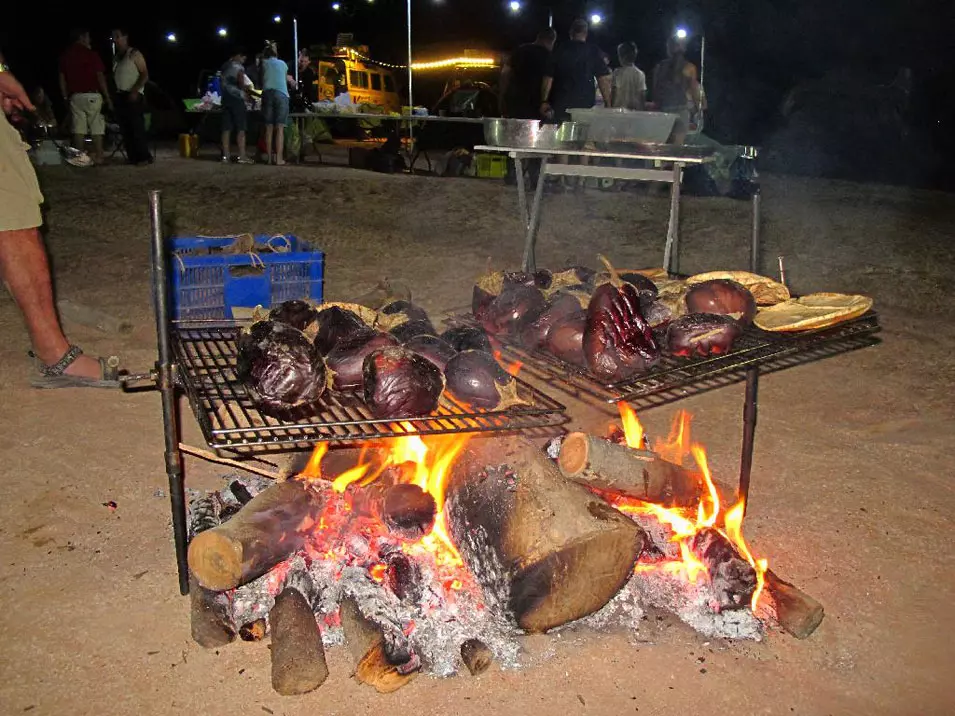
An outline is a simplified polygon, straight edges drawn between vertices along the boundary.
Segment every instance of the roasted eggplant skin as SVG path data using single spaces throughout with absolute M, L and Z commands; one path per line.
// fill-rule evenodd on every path
M 757 313 L 757 304 L 751 292 L 741 284 L 728 279 L 714 279 L 693 285 L 688 291 L 685 299 L 688 313 L 703 313 L 727 315 L 737 320 L 744 325 L 750 324 Z
M 447 390 L 455 398 L 473 407 L 491 409 L 497 407 L 501 400 L 499 388 L 507 385 L 514 380 L 488 352 L 474 350 L 465 350 L 457 354 L 446 366 L 445 375 Z
M 326 356 L 327 367 L 332 373 L 332 387 L 336 390 L 360 389 L 363 384 L 363 365 L 365 357 L 377 349 L 397 346 L 399 341 L 393 336 L 367 327 L 362 331 L 355 333 L 340 341 Z
M 408 301 L 402 300 L 396 300 L 388 303 L 380 309 L 380 313 L 387 315 L 392 315 L 401 313 L 407 316 L 409 321 L 421 320 L 428 321 L 429 317 L 426 311 L 422 308 Z
M 418 335 L 403 343 L 405 348 L 431 361 L 443 372 L 447 363 L 459 352 L 443 339 L 430 335 Z
M 332 306 L 318 312 L 316 319 L 319 327 L 314 340 L 315 345 L 323 355 L 327 355 L 339 342 L 353 335 L 361 333 L 370 329 L 355 312 L 336 306 Z
M 281 417 L 315 404 L 326 390 L 326 368 L 323 358 L 311 341 L 300 331 L 286 324 L 270 321 L 262 321 L 253 325 L 248 333 L 241 336 L 237 346 L 236 376 L 247 388 L 253 400 L 262 411 L 275 417 Z
M 403 343 L 417 336 L 425 335 L 432 336 L 436 336 L 437 332 L 429 319 L 414 319 L 398 325 L 391 329 L 389 333 L 396 337 L 399 342 Z
M 549 333 L 553 327 L 570 316 L 580 313 L 582 309 L 579 300 L 574 296 L 564 292 L 556 292 L 538 312 L 536 316 L 530 317 L 525 321 L 520 336 L 521 345 L 530 350 L 534 350 L 546 343 Z
M 582 343 L 588 370 L 599 379 L 610 382 L 617 382 L 645 372 L 657 362 L 660 356 L 660 350 L 651 328 L 640 311 L 640 299 L 637 289 L 631 284 L 624 282 L 618 286 L 607 282 L 596 289 L 588 307 L 587 326 Z
M 546 300 L 542 292 L 537 287 L 522 285 L 506 286 L 501 293 L 486 309 L 481 324 L 488 333 L 494 335 L 518 335 L 528 317 L 536 315 L 544 307 Z
M 668 350 L 672 355 L 682 357 L 704 357 L 724 354 L 730 351 L 733 344 L 743 332 L 742 324 L 728 316 L 720 314 L 702 313 L 692 313 L 672 321 L 667 330 L 667 338 Z
M 374 350 L 363 361 L 363 388 L 365 404 L 377 418 L 403 418 L 418 417 L 429 414 L 436 409 L 445 384 L 444 377 L 441 370 L 429 360 L 401 346 Z
M 634 286 L 639 293 L 647 293 L 652 294 L 652 298 L 656 298 L 659 290 L 652 280 L 641 274 L 633 272 L 625 272 L 620 275 L 620 279 Z
M 289 300 L 271 309 L 267 320 L 288 325 L 302 332 L 318 318 L 318 311 L 310 304 L 301 300 Z
M 449 344 L 457 351 L 474 350 L 484 351 L 490 354 L 493 350 L 489 337 L 483 329 L 477 327 L 467 326 L 456 326 L 445 331 L 440 338 Z
M 547 350 L 560 359 L 577 366 L 583 367 L 587 366 L 583 348 L 584 335 L 587 327 L 587 313 L 581 309 L 575 314 L 569 315 L 555 325 L 549 332 L 545 344 Z

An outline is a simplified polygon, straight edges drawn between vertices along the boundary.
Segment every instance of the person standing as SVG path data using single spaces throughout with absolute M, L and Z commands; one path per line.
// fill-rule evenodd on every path
M 287 63 L 277 57 L 275 47 L 270 44 L 265 48 L 261 65 L 262 83 L 262 109 L 265 125 L 265 139 L 267 162 L 284 166 L 284 132 L 289 114 L 289 86 L 295 86 L 294 78 L 289 75 Z
M 318 101 L 317 73 L 313 66 L 308 48 L 301 48 L 297 57 L 298 68 L 298 85 L 296 95 L 295 111 L 312 111 L 312 105 Z
M 556 32 L 550 27 L 538 32 L 535 42 L 523 44 L 514 51 L 502 68 L 500 83 L 501 109 L 502 116 L 523 119 L 540 119 L 540 93 L 556 39 Z
M 244 67 L 246 56 L 244 49 L 236 48 L 231 56 L 222 67 L 220 72 L 221 84 L 222 131 L 221 136 L 222 161 L 227 163 L 231 161 L 230 146 L 230 135 L 234 131 L 238 149 L 237 164 L 250 164 L 254 163 L 246 155 L 247 107 L 246 101 L 247 97 L 246 80 Z
M 552 54 L 550 65 L 545 72 L 542 87 L 542 104 L 540 110 L 541 115 L 559 122 L 569 119 L 569 108 L 593 108 L 598 87 L 605 106 L 611 106 L 611 73 L 598 46 L 587 43 L 589 27 L 585 20 L 577 19 L 572 23 L 569 42 L 560 44 Z
M 143 54 L 138 50 L 130 46 L 128 32 L 124 29 L 118 28 L 111 31 L 116 53 L 113 62 L 113 77 L 116 88 L 115 111 L 122 135 L 128 162 L 140 166 L 152 163 L 153 158 L 148 148 L 145 124 L 145 107 L 144 88 L 149 79 L 147 66 Z
M 637 45 L 632 42 L 625 42 L 618 45 L 617 51 L 620 67 L 613 71 L 612 84 L 612 107 L 641 111 L 645 108 L 647 88 L 645 73 L 635 65 L 637 54 Z
M 86 135 L 91 135 L 93 146 L 93 162 L 100 165 L 103 161 L 103 137 L 105 133 L 105 121 L 102 111 L 104 101 L 112 112 L 113 104 L 106 82 L 104 65 L 100 57 L 91 47 L 90 32 L 84 29 L 77 29 L 72 32 L 72 43 L 59 59 L 59 84 L 63 98 L 68 104 L 70 111 L 74 149 L 82 150 Z
M 6 285 L 23 316 L 29 333 L 40 376 L 32 383 L 37 388 L 91 387 L 119 388 L 116 362 L 85 356 L 80 348 L 70 344 L 63 331 L 55 309 L 49 263 L 38 229 L 42 222 L 40 207 L 43 201 L 36 175 L 19 135 L 7 120 L 7 114 L 22 110 L 33 112 L 35 108 L 21 85 L 5 65 L 0 62 L 0 151 L 0 278 Z
M 670 37 L 667 43 L 667 58 L 658 64 L 653 71 L 653 86 L 652 99 L 657 110 L 678 115 L 669 139 L 670 144 L 684 144 L 689 128 L 691 115 L 697 114 L 703 107 L 703 99 L 695 65 L 686 59 L 686 41 L 676 37 Z

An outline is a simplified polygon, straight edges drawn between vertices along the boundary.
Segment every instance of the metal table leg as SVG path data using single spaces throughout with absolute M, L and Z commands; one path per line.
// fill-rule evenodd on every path
M 681 182 L 683 163 L 675 162 L 673 168 L 673 176 L 671 182 L 671 191 L 669 223 L 664 255 L 663 266 L 671 274 L 677 274 L 679 270 L 679 219 Z
M 179 435 L 176 396 L 176 373 L 177 367 L 173 361 L 169 327 L 168 285 L 164 246 L 161 197 L 161 192 L 154 190 L 149 192 L 152 246 L 153 291 L 159 355 L 158 374 L 164 424 L 165 449 L 164 454 L 169 487 L 180 592 L 185 596 L 189 591 L 189 582 L 187 556 L 186 508 L 181 456 L 179 449 Z
M 527 210 L 526 189 L 526 185 L 523 170 L 523 162 L 519 154 L 513 154 L 511 157 L 515 164 L 515 168 L 518 193 L 519 210 L 522 226 L 527 229 L 529 222 Z
M 745 392 L 743 418 L 743 435 L 741 455 L 738 493 L 737 498 L 744 500 L 748 506 L 748 499 L 753 458 L 755 433 L 757 420 L 758 390 L 759 367 L 751 367 L 746 370 Z
M 752 196 L 752 229 L 751 242 L 750 271 L 754 273 L 759 273 L 759 256 L 760 240 L 761 218 L 761 192 L 757 185 Z
M 544 156 L 541 160 L 541 170 L 528 223 L 523 260 L 523 271 L 533 274 L 536 270 L 535 248 L 537 235 L 539 229 L 542 200 L 544 190 L 548 159 Z

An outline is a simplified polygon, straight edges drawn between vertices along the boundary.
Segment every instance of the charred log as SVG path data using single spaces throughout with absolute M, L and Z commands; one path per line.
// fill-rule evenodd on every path
M 565 477 L 588 487 L 666 506 L 684 506 L 697 504 L 702 492 L 702 481 L 699 476 L 648 451 L 632 449 L 623 445 L 583 433 L 571 433 L 562 440 L 558 463 L 561 472 Z
M 190 625 L 192 639 L 203 648 L 217 648 L 227 645 L 235 639 L 236 631 L 232 616 L 231 605 L 227 594 L 206 589 L 199 584 L 195 578 L 190 577 Z M 191 520 L 193 535 L 198 534 L 218 526 L 220 519 L 220 503 L 215 493 L 193 503 L 191 510 Z
M 243 625 L 239 629 L 239 635 L 242 640 L 248 642 L 254 642 L 263 640 L 268 632 L 267 619 L 261 618 Z
M 348 597 L 341 602 L 339 611 L 340 619 L 349 651 L 357 661 L 355 677 L 360 683 L 368 684 L 381 693 L 392 693 L 412 680 L 420 667 L 420 659 L 410 651 L 410 646 L 402 636 L 389 637 L 379 626 L 363 615 L 354 598 Z
M 522 438 L 512 436 L 474 441 L 452 468 L 446 509 L 451 534 L 468 567 L 488 594 L 498 596 L 520 627 L 530 632 L 542 632 L 591 613 L 605 605 L 627 580 L 646 541 L 642 529 L 585 488 L 564 479 L 542 452 Z
M 822 604 L 793 585 L 783 580 L 770 570 L 765 575 L 765 591 L 768 597 L 769 607 L 775 619 L 786 632 L 798 639 L 808 638 L 820 625 L 824 617 L 824 608 Z
M 406 484 L 397 484 L 384 493 L 381 503 L 382 520 L 392 531 L 412 540 L 418 539 L 429 533 L 434 524 L 436 511 L 436 504 L 434 498 L 416 485 Z
M 476 676 L 488 670 L 494 661 L 493 653 L 488 646 L 478 639 L 469 639 L 462 644 L 460 649 L 463 662 L 472 676 Z
M 420 603 L 422 596 L 422 578 L 420 569 L 417 563 L 400 551 L 395 551 L 383 556 L 383 560 L 387 566 L 385 583 L 400 600 L 407 603 L 416 604 Z
M 705 566 L 710 577 L 710 587 L 718 606 L 718 610 L 748 608 L 757 586 L 757 574 L 752 565 L 740 555 L 728 538 L 715 529 L 708 528 L 702 530 L 695 535 L 690 546 L 692 550 Z
M 323 492 L 302 481 L 293 480 L 272 485 L 256 496 L 239 513 L 226 523 L 197 535 L 189 545 L 188 558 L 190 570 L 203 587 L 220 591 L 236 587 L 260 576 L 303 546 L 310 528 L 318 521 L 325 499 Z

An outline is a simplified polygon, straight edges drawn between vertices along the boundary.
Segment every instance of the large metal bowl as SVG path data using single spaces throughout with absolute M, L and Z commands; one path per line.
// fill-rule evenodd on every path
M 580 147 L 586 140 L 586 126 L 575 122 L 564 122 L 560 125 L 550 124 L 543 124 L 538 120 L 485 118 L 484 123 L 485 140 L 489 146 L 509 147 L 525 149 L 559 149 Z

